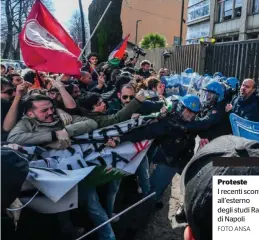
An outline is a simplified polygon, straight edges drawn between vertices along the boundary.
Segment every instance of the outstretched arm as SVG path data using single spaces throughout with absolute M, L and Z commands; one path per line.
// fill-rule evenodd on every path
M 62 83 L 60 79 L 62 78 L 58 78 L 57 80 L 53 80 L 52 83 L 52 85 L 58 89 L 60 93 L 64 104 L 67 109 L 72 109 L 76 108 L 76 103 L 72 96 L 69 94 L 65 88 L 64 84 Z
M 173 133 L 173 128 L 172 126 L 167 119 L 168 118 L 165 118 L 158 121 L 156 119 L 156 121 L 144 126 L 132 130 L 124 135 L 120 137 L 120 142 L 127 142 L 125 141 L 138 142 L 144 140 L 149 140 L 160 137 L 165 136 L 167 136 Z
M 10 108 L 4 120 L 3 125 L 3 130 L 7 132 L 11 131 L 13 129 L 17 122 L 18 115 L 19 109 L 21 102 L 22 97 L 27 93 L 28 89 L 32 84 L 28 83 L 29 82 L 25 82 L 17 86 L 16 93 L 16 95 Z

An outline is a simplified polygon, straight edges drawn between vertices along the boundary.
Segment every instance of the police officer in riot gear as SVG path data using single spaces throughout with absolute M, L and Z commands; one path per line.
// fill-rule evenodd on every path
M 226 102 L 225 97 L 225 87 L 222 82 L 215 81 L 211 81 L 203 88 L 200 96 L 201 106 L 202 104 L 201 110 L 197 116 L 194 122 L 190 123 L 185 126 L 189 131 L 195 132 L 202 138 L 207 138 L 209 141 L 217 137 L 231 133 L 231 128 L 230 130 L 228 115 L 225 111 Z
M 202 105 L 201 110 L 194 121 L 184 126 L 188 129 L 188 131 L 195 133 L 200 136 L 200 138 L 208 139 L 209 141 L 222 135 L 225 135 L 231 133 L 231 129 L 230 126 L 228 116 L 225 111 L 226 99 L 226 87 L 223 83 L 216 81 L 211 81 L 202 89 L 200 97 L 201 105 Z M 176 220 L 181 222 L 184 218 L 184 213 L 183 206 L 180 205 L 176 213 Z M 220 73 L 216 73 L 213 75 L 219 76 L 222 74 Z
M 124 135 L 120 136 L 120 138 L 115 141 L 124 142 L 128 141 L 135 142 L 139 142 L 146 139 L 155 139 L 158 146 L 158 150 L 152 160 L 157 166 L 150 178 L 151 188 L 151 192 L 156 191 L 156 201 L 158 201 L 176 173 L 180 173 L 184 166 L 186 165 L 193 155 L 195 144 L 195 135 L 189 134 L 186 130 L 184 126 L 186 123 L 190 123 L 194 121 L 196 116 L 200 110 L 200 101 L 198 97 L 193 95 L 187 95 L 181 98 L 172 99 L 172 111 L 165 117 L 156 120 L 142 127 L 133 130 Z M 115 145 L 111 139 L 110 146 L 114 147 Z

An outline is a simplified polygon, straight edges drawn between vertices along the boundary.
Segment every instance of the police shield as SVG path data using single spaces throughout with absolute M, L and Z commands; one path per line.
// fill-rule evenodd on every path
M 248 139 L 253 140 L 259 141 L 259 122 L 254 122 L 240 117 L 233 113 L 231 113 L 230 116 L 230 121 L 233 133 L 233 135 L 243 137 Z

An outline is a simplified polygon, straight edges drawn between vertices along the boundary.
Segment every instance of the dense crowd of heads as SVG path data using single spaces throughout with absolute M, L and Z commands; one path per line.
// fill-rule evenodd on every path
M 152 122 L 149 131 L 143 131 L 143 135 L 152 138 L 153 134 L 158 134 L 159 148 L 163 149 L 166 164 L 171 168 L 171 162 L 174 157 L 168 156 L 166 151 L 170 152 L 175 147 L 179 159 L 183 162 L 182 156 L 186 154 L 193 154 L 194 148 L 193 141 L 198 134 L 206 144 L 221 134 L 214 128 L 229 124 L 228 119 L 223 117 L 233 112 L 248 120 L 259 122 L 259 103 L 256 91 L 257 87 L 256 82 L 252 79 L 245 79 L 239 88 L 231 85 L 233 79 L 229 79 L 212 81 L 194 94 L 185 94 L 185 96 L 171 96 L 172 105 L 169 109 L 166 93 L 166 85 L 163 80 L 170 76 L 169 69 L 165 68 L 157 69 L 149 60 L 144 60 L 139 64 L 140 68 L 136 69 L 136 59 L 127 60 L 130 54 L 126 51 L 118 67 L 111 66 L 108 62 L 98 63 L 98 54 L 92 53 L 88 54 L 86 64 L 81 68 L 79 76 L 73 76 L 61 73 L 42 72 L 29 69 L 19 70 L 1 63 L 1 71 L 2 141 L 8 141 L 8 143 L 21 143 L 47 146 L 56 149 L 63 149 L 71 146 L 70 138 L 74 134 L 80 134 L 117 123 L 121 120 L 125 121 L 130 118 L 120 109 L 125 109 L 129 112 L 134 111 L 139 114 L 146 115 L 159 112 L 158 120 Z M 200 199 L 194 199 L 193 193 L 196 188 L 195 181 L 201 180 L 195 176 L 195 172 L 190 175 L 190 169 L 184 176 L 185 190 L 187 194 L 185 199 L 187 220 L 190 226 L 185 233 L 185 240 L 191 240 L 194 235 L 196 240 L 211 239 L 211 223 L 207 218 L 212 216 L 207 214 L 212 209 L 211 202 L 211 187 L 203 205 L 197 205 L 197 201 L 203 202 L 205 196 L 197 195 Z M 43 134 L 36 138 L 27 136 L 21 137 L 24 133 L 26 128 L 30 134 L 38 131 Z M 122 140 L 127 138 L 122 136 L 120 140 L 114 139 L 109 140 L 112 147 Z M 165 144 L 161 139 L 160 126 L 163 135 L 172 139 Z M 175 83 L 173 87 L 184 93 L 184 86 Z M 50 127 L 50 135 L 46 136 L 45 127 Z M 137 135 L 132 135 L 134 139 L 138 140 L 142 130 Z M 212 161 L 208 161 L 197 169 L 203 168 Z M 75 124 L 72 131 L 66 126 Z M 196 202 L 195 208 L 190 206 L 190 202 Z M 76 128 L 82 123 L 82 128 Z M 58 141 L 58 145 L 52 144 Z M 190 155 L 186 159 L 190 161 Z M 179 143 L 183 146 L 182 150 Z

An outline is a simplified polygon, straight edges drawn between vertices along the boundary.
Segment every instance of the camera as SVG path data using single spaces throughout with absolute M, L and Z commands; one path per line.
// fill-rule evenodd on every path
M 172 53 L 173 52 L 166 51 L 165 49 L 165 52 L 161 55 L 165 58 L 169 58 Z
M 146 52 L 144 51 L 145 50 L 135 45 L 133 48 L 133 52 L 134 50 L 136 54 L 139 55 L 143 56 L 144 58 L 146 56 Z

